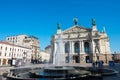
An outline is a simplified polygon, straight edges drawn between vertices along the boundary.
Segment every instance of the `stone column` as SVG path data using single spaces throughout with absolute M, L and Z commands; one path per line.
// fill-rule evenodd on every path
M 95 43 L 92 39 L 92 51 L 94 55 L 95 52 Z
M 73 58 L 74 52 L 74 42 L 72 40 L 72 55 L 71 53 L 73 64 L 75 62 Z
M 61 56 L 62 57 L 61 60 L 63 57 L 63 63 L 66 63 L 66 59 L 65 50 L 65 42 L 63 40 L 63 52 Z
M 84 42 L 82 41 L 79 42 L 80 46 L 80 53 L 83 54 L 84 52 Z
M 72 43 L 73 42 L 69 41 L 70 50 L 69 55 L 69 63 L 71 63 L 71 59 L 72 49 Z
M 80 50 L 81 48 L 80 59 L 80 63 L 85 63 L 85 56 L 84 52 L 85 54 L 84 49 L 84 44 L 83 40 L 81 41 L 80 42 L 81 47 Z
M 92 55 L 93 51 L 93 41 L 90 41 L 90 52 Z
M 72 48 L 71 53 L 74 54 L 74 42 L 72 40 L 71 45 L 71 50 Z
M 82 41 L 81 45 L 82 43 L 82 53 L 84 53 L 84 42 Z
M 61 53 L 65 55 L 65 42 L 63 42 L 63 53 Z
M 101 43 L 99 39 L 98 45 L 99 43 L 98 47 L 99 45 L 99 50 L 101 54 Z
M 79 42 L 80 54 L 82 53 L 82 45 L 80 40 Z
M 79 61 L 81 64 L 81 59 L 80 56 L 81 58 L 82 48 L 82 43 L 83 42 L 79 41 Z

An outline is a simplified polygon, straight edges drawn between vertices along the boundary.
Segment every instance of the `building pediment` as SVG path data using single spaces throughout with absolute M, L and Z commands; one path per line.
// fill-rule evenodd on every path
M 90 31 L 90 29 L 82 27 L 83 26 L 74 26 L 62 32 L 63 34 L 74 33 L 79 33 L 77 32 L 81 33 L 79 32 L 85 32 Z

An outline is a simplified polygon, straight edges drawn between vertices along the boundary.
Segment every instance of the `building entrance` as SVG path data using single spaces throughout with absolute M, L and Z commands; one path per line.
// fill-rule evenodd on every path
M 76 63 L 80 63 L 80 60 L 78 55 L 74 55 L 76 56 L 73 56 L 73 58 L 75 62 Z
M 86 63 L 90 63 L 90 57 L 88 56 L 86 56 Z

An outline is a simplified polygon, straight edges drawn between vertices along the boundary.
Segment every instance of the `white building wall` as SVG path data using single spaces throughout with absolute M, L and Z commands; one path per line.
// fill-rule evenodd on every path
M 31 60 L 31 49 L 29 48 L 24 47 L 15 45 L 13 47 L 13 45 L 6 42 L 0 42 L 0 64 L 3 65 L 8 65 L 8 61 L 12 59 L 13 58 L 17 60 L 20 59 L 22 60 L 23 58 L 24 56 L 25 58 L 24 53 L 25 51 L 27 56 L 26 57 L 27 61 L 29 61 Z
M 46 59 L 48 63 L 49 62 L 50 56 L 50 54 L 45 52 L 46 51 L 42 51 L 41 50 L 40 55 L 42 57 L 42 61 L 43 63 Z
M 31 48 L 32 52 L 32 59 L 30 60 L 38 60 L 39 58 L 39 56 L 40 52 L 39 54 L 40 50 L 40 42 L 38 38 L 34 36 L 30 36 L 23 34 L 24 35 L 11 36 L 7 37 L 6 40 L 8 42 L 12 44 L 13 44 L 26 47 L 29 48 Z
M 23 40 L 25 37 L 29 37 L 26 35 L 19 35 L 17 36 L 12 36 L 6 37 L 6 41 L 12 43 L 13 43 L 17 45 L 23 46 L 24 45 Z

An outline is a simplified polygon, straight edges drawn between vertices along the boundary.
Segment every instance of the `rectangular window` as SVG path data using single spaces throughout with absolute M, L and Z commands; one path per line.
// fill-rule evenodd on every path
M 5 57 L 7 55 L 5 52 Z
M 4 49 L 7 50 L 7 47 Z
M 2 54 L 2 52 L 0 52 L 0 57 Z
M 11 52 L 11 47 L 10 50 Z

